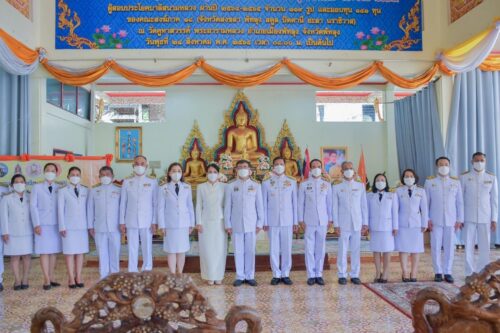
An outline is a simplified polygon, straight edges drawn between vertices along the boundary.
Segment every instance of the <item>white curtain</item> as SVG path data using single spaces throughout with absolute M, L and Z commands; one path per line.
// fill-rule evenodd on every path
M 27 64 L 22 61 L 15 56 L 4 41 L 0 37 L 0 67 L 9 73 L 15 75 L 28 75 L 32 73 L 37 69 L 39 65 L 39 61 L 35 61 L 35 62 L 31 64 Z

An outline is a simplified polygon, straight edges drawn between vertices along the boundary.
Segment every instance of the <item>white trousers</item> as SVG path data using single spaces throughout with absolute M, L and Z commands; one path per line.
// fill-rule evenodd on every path
M 466 222 L 464 226 L 465 254 L 465 275 L 468 276 L 475 272 L 479 272 L 489 263 L 490 249 L 490 223 L 474 223 Z M 477 266 L 474 262 L 474 255 L 476 239 L 477 235 L 477 240 L 479 255 Z
M 103 279 L 111 273 L 116 273 L 120 271 L 119 261 L 120 261 L 121 234 L 118 232 L 95 232 L 95 240 L 98 253 L 99 257 L 99 266 L 100 278 Z
M 234 249 L 234 253 L 236 270 L 236 279 L 241 280 L 250 280 L 254 279 L 255 273 L 255 258 L 256 236 L 256 232 L 248 232 L 244 233 L 233 233 L 232 237 Z
M 455 235 L 454 226 L 434 226 L 430 235 L 431 239 L 431 251 L 434 273 L 437 274 L 452 274 L 452 270 L 455 250 Z M 441 249 L 442 247 L 444 250 L 444 262 L 442 266 Z
M 322 277 L 325 253 L 325 248 L 327 229 L 327 225 L 320 225 L 314 226 L 310 225 L 306 225 L 304 237 L 305 243 L 305 260 L 308 278 Z
M 3 283 L 4 263 L 3 250 L 3 241 L 4 240 L 0 239 L 0 283 Z
M 153 266 L 152 259 L 152 234 L 150 228 L 127 228 L 128 254 L 129 255 L 128 270 L 130 272 L 138 272 L 138 265 L 139 241 L 141 246 L 143 262 L 142 271 L 151 271 Z
M 361 230 L 355 231 L 351 231 L 341 230 L 341 232 L 338 243 L 339 244 L 338 251 L 337 265 L 339 278 L 347 278 L 347 270 L 348 266 L 347 261 L 347 253 L 350 248 L 351 254 L 350 258 L 351 260 L 351 267 L 350 278 L 359 278 L 360 268 L 360 252 L 361 234 Z
M 281 278 L 288 277 L 292 266 L 292 248 L 293 230 L 293 226 L 279 226 L 277 227 L 269 227 L 270 255 L 270 261 L 274 279 L 275 278 Z M 281 267 L 280 264 L 280 256 L 281 258 Z

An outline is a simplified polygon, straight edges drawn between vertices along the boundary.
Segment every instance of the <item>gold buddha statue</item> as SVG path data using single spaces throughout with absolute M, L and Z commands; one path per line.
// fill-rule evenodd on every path
M 233 161 L 244 159 L 254 162 L 252 164 L 256 163 L 260 155 L 263 155 L 258 150 L 258 138 L 256 130 L 248 126 L 248 115 L 243 106 L 241 102 L 235 115 L 235 124 L 236 126 L 228 130 L 227 135 L 227 145 L 225 153 L 233 158 Z
M 205 182 L 207 179 L 206 174 L 206 170 L 204 161 L 200 157 L 201 153 L 196 142 L 195 143 L 190 153 L 191 159 L 187 161 L 185 169 L 184 176 L 185 181 L 191 184 L 197 184 Z
M 296 160 L 292 159 L 292 151 L 289 146 L 287 140 L 285 140 L 285 142 L 284 146 L 282 150 L 282 156 L 285 160 L 285 174 L 298 180 L 300 180 L 300 174 L 298 166 Z

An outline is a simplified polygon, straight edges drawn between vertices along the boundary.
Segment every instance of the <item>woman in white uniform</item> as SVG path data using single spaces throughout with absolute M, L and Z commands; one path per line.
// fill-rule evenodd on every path
M 396 189 L 396 193 L 398 197 L 399 207 L 399 218 L 398 216 L 399 228 L 398 233 L 395 239 L 395 245 L 396 249 L 400 254 L 400 260 L 402 271 L 402 282 L 416 282 L 418 269 L 419 254 L 424 252 L 424 239 L 423 235 L 427 228 L 428 222 L 428 208 L 426 194 L 424 189 L 416 185 L 418 182 L 418 177 L 414 170 L 408 169 L 403 172 L 401 179 L 402 186 Z M 408 276 L 408 257 L 411 256 L 411 270 Z
M 376 283 L 387 283 L 389 274 L 390 256 L 395 247 L 394 242 L 394 238 L 397 234 L 398 228 L 398 202 L 396 193 L 390 193 L 388 183 L 385 174 L 379 173 L 374 177 L 372 192 L 367 194 L 368 210 L 368 219 L 370 235 L 370 248 L 373 252 L 376 271 L 376 275 L 374 281 Z M 383 260 L 383 269 L 381 262 Z
M 207 281 L 209 285 L 217 284 L 221 284 L 225 272 L 227 249 L 227 235 L 225 231 L 223 213 L 225 184 L 219 181 L 219 167 L 215 164 L 210 164 L 207 169 L 207 174 L 208 182 L 198 185 L 197 189 L 196 204 L 196 220 L 199 237 L 199 247 L 201 275 L 202 279 Z
M 168 167 L 167 174 L 167 183 L 160 186 L 158 193 L 158 225 L 164 236 L 164 250 L 167 254 L 167 258 L 170 272 L 174 274 L 183 272 L 185 260 L 185 253 L 189 251 L 190 247 L 189 236 L 195 224 L 194 208 L 193 207 L 191 186 L 183 182 L 183 176 L 182 166 L 178 163 L 173 163 Z
M 89 246 L 87 220 L 87 209 L 88 190 L 85 186 L 80 185 L 81 175 L 81 171 L 78 167 L 74 166 L 69 169 L 68 177 L 70 184 L 58 190 L 58 216 L 59 230 L 62 237 L 62 248 L 66 263 L 68 276 L 68 285 L 71 289 L 84 287 L 82 280 L 82 272 L 84 256 L 89 250 Z
M 31 262 L 31 256 L 33 252 L 33 231 L 29 208 L 29 196 L 26 192 L 26 181 L 24 176 L 20 174 L 12 176 L 11 185 L 14 191 L 2 197 L 0 205 L 0 219 L 2 234 L 2 240 L 4 243 L 4 254 L 11 257 L 11 264 L 15 279 L 14 290 L 22 290 L 30 288 L 28 281 Z M 23 266 L 21 271 L 20 264 L 22 259 Z
M 57 166 L 53 163 L 47 163 L 44 167 L 44 172 L 45 182 L 33 185 L 30 197 L 30 210 L 35 236 L 35 253 L 40 255 L 40 261 L 44 279 L 43 290 L 49 290 L 53 287 L 57 287 L 61 285 L 55 281 L 55 275 L 54 275 L 57 257 L 57 254 L 62 251 L 62 246 L 61 237 L 58 230 L 57 219 L 57 197 L 56 193 L 59 187 L 55 182 L 57 175 Z

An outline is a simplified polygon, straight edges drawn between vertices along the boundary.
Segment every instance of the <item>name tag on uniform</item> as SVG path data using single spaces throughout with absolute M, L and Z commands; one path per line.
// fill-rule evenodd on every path
M 186 185 L 182 188 L 186 189 L 189 189 L 189 186 Z
M 432 184 L 431 186 L 434 187 L 437 185 L 433 183 Z
M 284 182 L 284 187 L 290 187 L 291 186 L 291 182 L 287 181 Z
M 271 179 L 270 184 L 273 188 L 275 184 L 275 182 L 276 181 L 272 180 Z
M 352 191 L 358 191 L 360 189 L 352 189 Z
M 255 188 L 252 186 L 251 185 L 248 189 L 248 192 L 255 192 Z
M 312 190 L 312 185 L 309 185 L 305 188 L 308 190 Z
M 324 183 L 323 183 L 320 188 L 322 189 L 320 190 L 325 190 L 329 187 Z
M 485 184 L 491 184 L 494 182 L 492 181 L 484 181 Z
M 239 190 L 239 188 L 238 187 L 234 187 L 233 190 L 234 192 L 238 192 Z
M 151 185 L 152 184 L 146 183 L 142 185 L 145 187 L 150 187 Z

